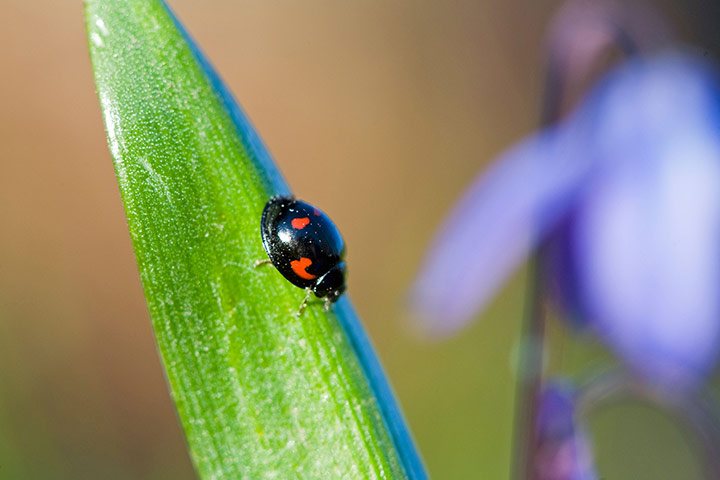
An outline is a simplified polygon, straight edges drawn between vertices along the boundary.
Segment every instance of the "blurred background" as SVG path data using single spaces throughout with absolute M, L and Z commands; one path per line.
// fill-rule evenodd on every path
M 394 387 L 431 476 L 436 479 L 507 478 L 510 464 L 515 381 L 513 361 L 526 292 L 520 271 L 473 326 L 452 339 L 437 343 L 414 335 L 402 308 L 406 292 L 434 230 L 458 195 L 493 156 L 537 126 L 543 90 L 543 44 L 546 27 L 559 1 L 335 2 L 329 0 L 250 2 L 173 0 L 169 2 L 246 110 L 297 195 L 322 207 L 337 222 L 349 245 L 350 293 Z M 0 479 L 193 479 L 194 475 L 156 351 L 92 81 L 81 2 L 2 0 L 0 7 L 0 163 Z M 605 479 L 700 479 L 698 460 L 672 420 L 642 404 L 626 404 L 602 412 L 591 419 L 600 472 Z M 720 3 L 656 1 L 656 6 L 683 39 L 716 54 L 720 48 Z M 605 357 L 599 346 L 563 338 L 563 357 L 553 368 L 574 372 Z

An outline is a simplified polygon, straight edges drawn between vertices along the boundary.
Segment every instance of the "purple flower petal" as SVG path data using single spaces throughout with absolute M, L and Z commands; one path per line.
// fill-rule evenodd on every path
M 557 381 L 549 384 L 540 395 L 535 428 L 535 456 L 533 464 L 535 470 L 533 478 L 540 480 L 594 480 L 598 477 L 595 472 L 590 444 L 583 427 L 578 424 L 576 417 L 574 391 L 567 384 Z
M 441 229 L 413 290 L 414 307 L 433 330 L 444 334 L 465 324 L 490 298 L 538 242 L 557 229 L 571 211 L 574 217 L 557 243 L 572 246 L 570 261 L 558 263 L 551 272 L 566 279 L 555 283 L 569 285 L 566 294 L 585 320 L 631 367 L 659 386 L 678 388 L 690 386 L 707 374 L 715 362 L 720 346 L 720 96 L 716 73 L 702 59 L 675 53 L 626 63 L 600 84 L 572 117 L 558 127 L 538 133 L 503 155 L 465 194 Z M 562 271 L 570 264 L 573 271 Z
M 580 275 L 576 245 L 573 234 L 576 228 L 577 218 L 577 208 L 573 208 L 552 233 L 544 251 L 543 267 L 547 293 L 555 301 L 557 309 L 563 313 L 566 324 L 580 331 L 589 325 L 584 315 L 583 305 L 580 301 Z
M 616 159 L 614 168 L 604 171 L 588 192 L 578 214 L 573 235 L 577 254 L 582 302 L 594 328 L 624 360 L 650 380 L 660 385 L 676 389 L 693 383 L 706 374 L 717 357 L 720 333 L 720 119 L 718 115 L 718 91 L 708 79 L 708 73 L 699 63 L 680 57 L 668 57 L 647 65 L 637 65 L 623 73 L 605 111 L 607 139 L 600 138 L 606 154 Z
M 505 280 L 519 265 L 539 238 L 546 234 L 570 207 L 590 173 L 592 163 L 576 154 L 579 144 L 576 139 L 584 137 L 573 129 L 562 131 L 549 129 L 530 138 L 501 156 L 499 160 L 470 187 L 441 228 L 412 292 L 413 307 L 428 329 L 440 333 L 448 333 L 468 322 L 472 315 L 483 307 Z

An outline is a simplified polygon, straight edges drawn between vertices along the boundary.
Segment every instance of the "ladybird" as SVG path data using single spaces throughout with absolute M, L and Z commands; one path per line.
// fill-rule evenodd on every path
M 269 259 L 256 262 L 255 266 L 270 263 L 291 283 L 306 290 L 306 295 L 297 313 L 299 316 L 303 311 L 312 292 L 320 298 L 325 298 L 325 310 L 342 295 L 346 288 L 345 244 L 340 232 L 328 216 L 310 204 L 288 197 L 272 197 L 265 206 L 261 218 L 261 230 L 262 242 Z

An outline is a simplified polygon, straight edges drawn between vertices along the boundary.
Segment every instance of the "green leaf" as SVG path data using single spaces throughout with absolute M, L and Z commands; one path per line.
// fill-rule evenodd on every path
M 300 318 L 294 315 L 304 294 L 271 267 L 253 269 L 255 260 L 267 258 L 261 243 L 258 219 L 270 195 L 291 193 L 252 126 L 167 7 L 159 0 L 88 0 L 85 7 L 91 59 L 108 138 L 146 298 L 169 383 L 197 470 L 202 479 L 269 478 L 426 478 L 387 383 L 347 298 L 341 299 L 328 314 L 322 311 L 322 302 L 313 302 Z

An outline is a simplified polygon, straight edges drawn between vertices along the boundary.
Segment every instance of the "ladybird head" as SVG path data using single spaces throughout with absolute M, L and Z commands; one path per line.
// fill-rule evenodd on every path
M 342 294 L 346 288 L 345 282 L 346 272 L 346 267 L 344 262 L 340 262 L 318 279 L 313 289 L 313 291 L 317 297 L 327 297 L 331 302 L 335 302 Z

